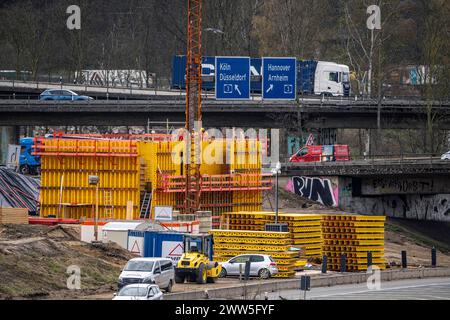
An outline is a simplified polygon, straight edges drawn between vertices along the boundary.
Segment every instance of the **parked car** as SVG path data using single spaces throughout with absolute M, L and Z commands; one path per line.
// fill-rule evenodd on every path
M 95 100 L 91 97 L 87 96 L 79 95 L 73 91 L 64 89 L 65 90 L 59 89 L 49 89 L 40 94 L 40 100 L 49 101 L 84 101 Z
M 450 160 L 450 151 L 442 155 L 441 160 Z
M 251 262 L 250 276 L 255 277 L 259 277 L 263 279 L 267 279 L 274 275 L 278 273 L 277 265 L 271 256 L 267 255 L 259 255 L 255 254 L 253 255 L 243 255 L 237 256 L 233 258 L 226 262 L 221 262 L 222 270 L 220 276 L 223 278 L 229 276 L 238 276 L 240 272 L 240 267 L 243 273 L 244 271 L 247 260 Z
M 113 300 L 163 300 L 163 294 L 160 290 L 158 286 L 154 284 L 131 284 L 133 285 L 128 285 L 124 287 L 114 296 Z
M 167 258 L 134 258 L 127 263 L 119 277 L 118 284 L 119 289 L 130 284 L 156 284 L 167 292 L 171 292 L 175 279 L 175 272 L 172 260 Z

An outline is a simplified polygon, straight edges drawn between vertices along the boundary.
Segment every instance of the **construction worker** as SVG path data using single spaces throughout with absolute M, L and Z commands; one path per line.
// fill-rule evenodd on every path
M 201 130 L 202 135 L 202 139 L 203 141 L 207 141 L 209 137 L 209 136 L 205 129 L 203 127 Z

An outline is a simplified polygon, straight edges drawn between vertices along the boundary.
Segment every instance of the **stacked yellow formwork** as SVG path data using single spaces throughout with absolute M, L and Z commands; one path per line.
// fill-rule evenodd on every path
M 368 258 L 368 252 L 372 252 L 372 264 L 382 269 L 385 269 L 384 248 L 384 240 L 385 224 L 386 218 L 381 216 L 332 215 L 324 215 L 322 225 L 324 241 L 323 250 L 328 259 L 328 266 L 330 270 L 340 271 L 341 256 L 345 254 L 347 271 L 362 271 L 367 270 Z
M 322 235 L 321 224 L 322 216 L 310 214 L 296 214 L 280 213 L 278 216 L 279 223 L 288 224 L 289 231 L 293 246 L 302 249 L 302 256 L 306 258 L 320 257 L 322 254 Z M 264 231 L 266 224 L 275 222 L 275 213 L 267 212 L 231 212 L 224 214 L 222 221 L 222 228 L 233 230 Z
M 245 254 L 261 254 L 270 255 L 276 262 L 279 273 L 274 277 L 287 278 L 295 276 L 295 270 L 298 265 L 305 265 L 307 261 L 299 259 L 299 253 L 295 251 L 290 251 L 293 241 L 288 232 L 284 233 L 276 232 L 254 231 L 218 230 L 214 230 L 210 231 L 214 238 L 214 261 L 222 262 L 227 261 L 233 257 Z
M 140 164 L 136 142 L 132 141 L 112 140 L 40 139 L 36 139 L 36 154 L 41 155 L 41 176 L 40 213 L 43 218 L 51 216 L 77 219 L 84 218 L 93 218 L 93 209 L 97 203 L 96 196 L 96 186 L 89 185 L 89 176 L 95 175 L 99 177 L 98 194 L 99 219 L 127 219 L 127 205 L 131 203 L 137 214 L 140 198 Z
M 36 139 L 36 154 L 42 156 L 41 216 L 57 216 L 71 218 L 92 218 L 95 202 L 95 187 L 88 184 L 88 175 L 98 175 L 100 179 L 98 204 L 101 219 L 129 219 L 130 203 L 132 204 L 132 219 L 140 219 L 141 196 L 146 192 L 151 192 L 151 206 L 153 214 L 155 206 L 170 206 L 183 213 L 184 209 L 185 183 L 185 141 L 120 140 L 116 140 L 100 137 L 81 137 L 66 139 Z M 211 211 L 215 217 L 225 212 L 241 210 L 243 208 L 250 210 L 260 210 L 262 205 L 262 192 L 272 188 L 271 177 L 262 174 L 261 145 L 257 140 L 222 140 L 202 141 L 203 158 L 200 168 L 201 180 L 200 211 Z
M 262 192 L 272 188 L 271 178 L 262 174 L 261 143 L 255 140 L 213 140 L 202 142 L 202 162 L 200 166 L 201 178 L 200 185 L 201 189 L 200 202 L 200 211 L 211 211 L 215 217 L 225 212 L 236 211 L 242 208 L 251 209 L 262 209 Z M 172 163 L 163 169 L 158 165 L 160 158 L 157 153 L 144 157 L 149 160 L 156 159 L 155 164 L 147 167 L 151 173 L 146 175 L 154 187 L 154 205 L 174 206 L 179 212 L 184 212 L 184 196 L 185 180 L 181 158 L 184 153 L 185 146 L 184 142 L 171 142 L 162 153 L 166 155 L 170 161 L 176 160 L 177 165 Z

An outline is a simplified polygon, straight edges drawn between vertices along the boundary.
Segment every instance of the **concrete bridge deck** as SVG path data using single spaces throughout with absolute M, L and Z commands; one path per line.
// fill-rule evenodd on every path
M 204 121 L 204 126 L 220 128 L 225 127 L 258 128 L 315 128 L 322 129 L 326 128 L 339 129 L 373 129 L 377 127 L 378 104 L 374 101 L 359 101 L 337 100 L 323 101 L 314 99 L 294 102 L 267 102 L 261 101 L 225 102 L 210 100 L 205 100 L 203 109 Z M 77 126 L 147 126 L 148 121 L 162 121 L 179 122 L 184 121 L 185 113 L 185 104 L 183 100 L 150 100 L 138 101 L 128 100 L 80 102 L 71 102 L 27 100 L 0 100 L 0 126 L 12 126 L 16 125 L 33 126 L 64 126 L 68 125 Z M 383 101 L 381 109 L 382 128 L 397 129 L 413 129 L 424 128 L 426 124 L 426 110 L 424 101 L 392 101 Z M 436 127 L 442 130 L 450 130 L 450 103 L 435 104 L 433 111 L 436 115 Z

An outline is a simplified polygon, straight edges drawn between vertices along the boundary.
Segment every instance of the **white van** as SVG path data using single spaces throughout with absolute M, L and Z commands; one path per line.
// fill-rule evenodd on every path
M 172 260 L 167 258 L 134 258 L 127 263 L 119 277 L 118 284 L 119 290 L 123 287 L 130 284 L 155 284 L 167 292 L 171 292 L 175 276 L 174 266 Z
M 314 90 L 315 94 L 320 95 L 324 94 L 334 96 L 340 96 L 349 95 L 350 87 L 350 71 L 348 66 L 344 65 L 337 64 L 332 62 L 327 62 L 319 61 L 317 65 L 315 76 Z

